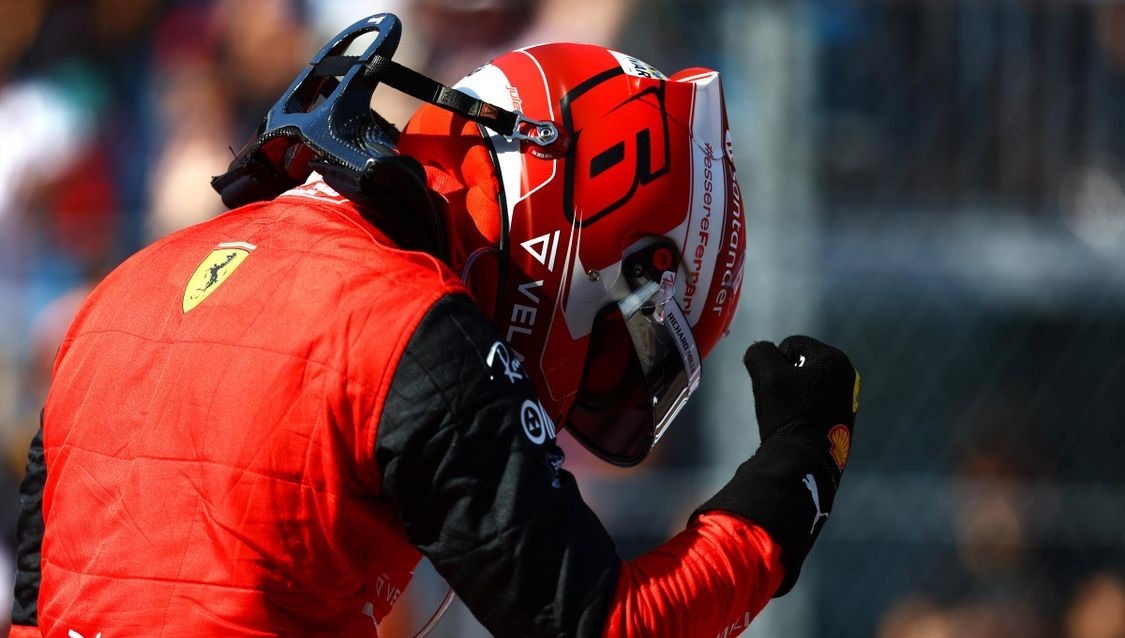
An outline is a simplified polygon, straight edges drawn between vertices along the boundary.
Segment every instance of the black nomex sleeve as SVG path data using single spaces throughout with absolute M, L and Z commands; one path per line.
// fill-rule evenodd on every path
M 562 453 L 526 373 L 494 329 L 467 297 L 448 295 L 431 308 L 412 337 L 395 373 L 377 434 L 376 455 L 383 474 L 383 492 L 397 504 L 409 540 L 424 553 L 484 626 L 498 637 L 600 636 L 614 595 L 620 564 L 612 539 L 582 499 L 572 475 L 561 469 Z

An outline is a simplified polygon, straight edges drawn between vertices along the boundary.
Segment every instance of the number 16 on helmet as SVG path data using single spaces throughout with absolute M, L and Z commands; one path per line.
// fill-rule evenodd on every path
M 696 68 L 668 76 L 632 56 L 594 45 L 548 44 L 506 53 L 464 78 L 455 88 L 536 121 L 553 122 L 559 133 L 557 144 L 533 144 L 524 136 L 505 136 L 480 126 L 472 132 L 488 151 L 476 154 L 491 170 L 472 165 L 473 152 L 455 168 L 471 193 L 461 210 L 452 206 L 451 214 L 472 217 L 477 233 L 455 232 L 450 241 L 493 246 L 499 258 L 484 277 L 475 272 L 466 278 L 479 302 L 523 361 L 549 413 L 592 451 L 615 465 L 633 465 L 642 461 L 700 382 L 701 363 L 728 330 L 739 299 L 746 243 L 743 203 L 735 172 L 727 117 L 718 72 Z M 426 158 L 428 146 L 414 142 L 428 134 L 450 134 L 450 118 L 426 117 L 426 106 L 407 125 L 400 149 L 422 160 L 450 164 L 448 158 Z M 453 252 L 454 267 L 464 267 L 477 246 L 465 245 Z

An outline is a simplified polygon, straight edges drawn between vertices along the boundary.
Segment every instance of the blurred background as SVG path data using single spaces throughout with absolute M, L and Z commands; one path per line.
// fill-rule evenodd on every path
M 723 73 L 741 180 L 751 213 L 748 269 L 738 327 L 705 368 L 703 389 L 644 466 L 626 472 L 600 464 L 570 444 L 568 464 L 627 557 L 636 556 L 681 529 L 692 508 L 716 489 L 757 444 L 741 351 L 750 341 L 811 333 L 845 349 L 864 375 L 858 437 L 833 515 L 794 592 L 772 604 L 746 634 L 762 638 L 1125 638 L 1125 79 L 1125 4 L 1106 0 L 472 0 L 0 0 L 0 353 L 0 596 L 9 596 L 17 487 L 59 339 L 86 292 L 120 260 L 162 234 L 223 212 L 208 184 L 323 40 L 362 16 L 380 11 L 398 12 L 407 27 L 398 59 L 450 83 L 504 50 L 546 40 L 590 41 L 618 47 L 666 71 L 708 65 Z M 440 601 L 445 587 L 424 565 L 382 635 L 393 638 L 412 636 Z M 465 609 L 455 605 L 434 636 L 485 636 Z M 379 110 L 400 126 L 416 105 L 394 93 L 376 96 Z

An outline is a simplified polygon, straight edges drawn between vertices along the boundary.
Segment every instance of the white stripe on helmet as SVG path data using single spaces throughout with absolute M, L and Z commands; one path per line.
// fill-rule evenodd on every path
M 511 220 L 515 206 L 521 196 L 522 185 L 523 159 L 520 152 L 520 142 L 513 140 L 509 140 L 494 131 L 487 129 L 492 147 L 496 153 L 508 219 Z M 490 64 L 481 67 L 454 85 L 455 88 L 486 102 L 514 110 L 518 106 L 508 78 L 500 68 Z
M 694 143 L 692 153 L 692 207 L 683 249 L 683 257 L 687 272 L 686 280 L 676 286 L 681 307 L 690 324 L 694 326 L 704 316 L 719 250 L 724 242 L 727 181 L 723 152 L 724 147 L 721 91 L 718 73 L 712 72 L 689 78 L 694 85 L 691 126 Z

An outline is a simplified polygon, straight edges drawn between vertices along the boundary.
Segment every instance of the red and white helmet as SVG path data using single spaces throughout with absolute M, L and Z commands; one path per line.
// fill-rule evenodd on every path
M 561 140 L 547 149 L 496 133 L 434 106 L 424 105 L 404 130 L 398 149 L 426 166 L 430 185 L 450 201 L 451 263 L 461 271 L 478 302 L 523 361 L 549 414 L 598 455 L 614 464 L 634 465 L 644 458 L 700 381 L 701 362 L 728 330 L 739 299 L 746 243 L 743 203 L 734 168 L 727 118 L 718 72 L 691 68 L 669 77 L 634 57 L 598 46 L 562 43 L 531 47 L 504 54 L 460 81 L 455 87 L 482 100 L 556 125 Z

